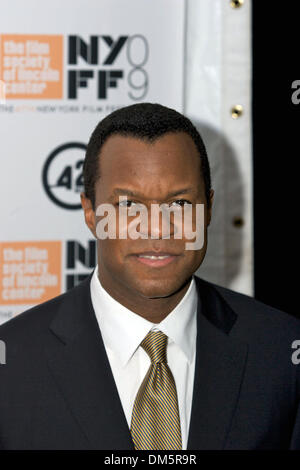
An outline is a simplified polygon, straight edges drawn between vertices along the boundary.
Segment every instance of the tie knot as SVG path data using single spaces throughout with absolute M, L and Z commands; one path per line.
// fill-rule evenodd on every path
M 166 357 L 166 351 L 167 341 L 168 337 L 160 331 L 150 331 L 144 339 L 141 344 L 143 348 L 149 356 L 152 363 L 166 362 L 167 358 Z

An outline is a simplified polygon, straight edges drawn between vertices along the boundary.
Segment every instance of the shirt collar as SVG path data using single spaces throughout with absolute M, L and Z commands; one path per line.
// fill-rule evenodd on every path
M 163 321 L 158 324 L 152 323 L 135 313 L 125 307 L 108 294 L 101 284 L 98 277 L 98 266 L 96 266 L 92 277 L 90 286 L 92 303 L 101 332 L 105 347 L 111 349 L 118 357 L 122 365 L 125 366 L 141 343 L 144 338 L 151 329 L 158 329 L 169 337 L 169 342 L 174 341 L 184 353 L 188 361 L 192 361 L 196 345 L 196 327 L 197 293 L 194 278 L 192 280 L 186 293 L 177 306 L 168 315 Z

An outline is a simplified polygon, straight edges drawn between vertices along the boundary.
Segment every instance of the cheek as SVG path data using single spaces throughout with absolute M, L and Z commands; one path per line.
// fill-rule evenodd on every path
M 207 248 L 207 240 L 205 234 L 204 237 L 204 242 L 202 248 L 200 249 L 185 250 L 184 252 L 185 256 L 184 255 L 185 260 L 185 264 L 190 266 L 192 269 L 197 270 L 200 265 L 202 262 L 205 256 Z M 187 243 L 190 243 L 191 240 L 186 240 Z
M 115 272 L 119 272 L 121 276 L 123 272 L 127 270 L 130 263 L 128 263 L 128 253 L 133 253 L 136 242 L 129 239 L 125 240 L 113 239 L 106 239 L 104 240 L 98 240 L 97 248 L 98 250 L 98 259 L 100 263 L 102 262 L 110 270 Z
M 200 261 L 202 260 L 203 256 L 203 250 L 185 250 L 185 261 L 187 265 L 195 265 Z
M 117 266 L 122 264 L 122 253 L 121 244 L 119 240 L 109 239 L 104 240 L 98 240 L 97 247 L 98 253 L 98 257 L 100 264 L 102 261 L 105 266 Z

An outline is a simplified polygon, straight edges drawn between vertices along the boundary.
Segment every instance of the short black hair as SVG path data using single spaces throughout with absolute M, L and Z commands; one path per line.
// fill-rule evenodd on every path
M 102 146 L 109 136 L 117 134 L 125 136 L 130 136 L 151 142 L 168 133 L 173 133 L 184 132 L 192 138 L 198 150 L 201 161 L 201 168 L 205 186 L 205 193 L 208 206 L 210 206 L 210 199 L 211 181 L 210 168 L 206 150 L 204 143 L 198 131 L 189 119 L 180 113 L 172 109 L 156 103 L 139 103 L 121 108 L 111 113 L 98 123 L 91 136 L 87 148 L 83 169 L 84 187 L 85 195 L 91 202 L 95 210 L 95 184 L 99 176 L 99 156 Z

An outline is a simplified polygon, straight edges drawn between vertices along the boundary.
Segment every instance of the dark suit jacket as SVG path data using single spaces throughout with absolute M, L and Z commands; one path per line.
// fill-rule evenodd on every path
M 6 342 L 7 353 L 6 364 L 0 366 L 0 449 L 99 449 L 112 450 L 133 449 L 133 444 L 106 353 L 91 301 L 90 276 L 78 286 L 64 294 L 21 314 L 0 327 L 0 338 Z M 245 296 L 196 278 L 196 283 L 199 296 L 197 319 L 197 346 L 194 387 L 188 443 L 188 449 L 300 449 L 300 366 L 294 365 L 291 359 L 293 341 L 300 338 L 300 321 L 288 315 Z

